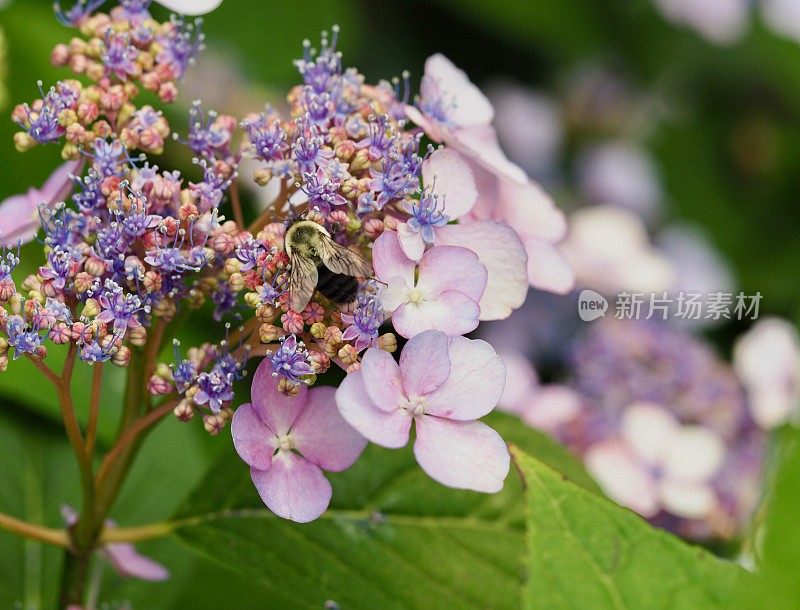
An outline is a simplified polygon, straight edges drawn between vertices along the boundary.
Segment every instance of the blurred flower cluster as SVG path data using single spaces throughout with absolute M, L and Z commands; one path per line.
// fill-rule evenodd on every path
M 768 430 L 794 418 L 800 402 L 800 339 L 790 323 L 771 318 L 760 321 L 736 341 L 731 367 L 697 333 L 717 321 L 704 318 L 688 322 L 668 313 L 665 320 L 614 319 L 613 312 L 587 325 L 578 318 L 578 292 L 561 297 L 533 292 L 524 306 L 505 323 L 486 326 L 484 336 L 495 344 L 508 365 L 508 378 L 501 406 L 532 426 L 548 432 L 581 457 L 606 494 L 658 524 L 693 540 L 728 539 L 744 534 L 763 492 L 763 472 L 769 452 Z M 561 195 L 571 209 L 568 234 L 560 248 L 576 274 L 576 288 L 590 288 L 611 299 L 628 290 L 672 296 L 686 290 L 704 295 L 733 290 L 736 282 L 729 265 L 697 227 L 664 223 L 667 198 L 657 161 L 646 145 L 665 117 L 657 93 L 637 91 L 622 76 L 595 65 L 568 74 L 561 99 L 502 82 L 491 89 L 491 96 L 499 110 L 498 132 L 515 159 Z

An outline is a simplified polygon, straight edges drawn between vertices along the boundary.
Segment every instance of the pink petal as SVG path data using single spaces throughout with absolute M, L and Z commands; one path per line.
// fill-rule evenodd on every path
M 720 468 L 725 457 L 726 449 L 723 440 L 717 433 L 706 427 L 699 425 L 684 425 L 668 438 L 665 444 L 661 463 L 666 477 L 678 478 L 686 481 L 701 482 L 710 480 Z
M 455 246 L 436 246 L 424 254 L 419 265 L 419 277 L 417 285 L 425 295 L 436 295 L 449 290 L 460 292 L 477 302 L 481 299 L 485 290 L 487 281 L 487 273 L 486 268 L 480 261 L 477 255 L 471 249 Z
M 482 125 L 488 124 L 492 121 L 494 114 L 493 108 L 487 97 L 471 82 L 464 71 L 456 67 L 448 58 L 441 54 L 434 54 L 427 59 L 425 65 L 425 76 L 434 79 L 440 94 L 454 105 L 449 117 L 452 122 L 459 126 Z
M 427 331 L 412 337 L 404 347 L 400 357 L 400 367 L 405 396 L 409 398 L 423 396 L 433 391 L 446 380 L 450 373 L 449 346 L 448 336 L 442 332 L 434 331 Z
M 221 5 L 222 0 L 156 0 L 159 4 L 174 12 L 186 15 L 200 15 L 208 13 L 214 10 Z
M 231 426 L 231 432 L 235 449 L 243 461 L 253 468 L 264 470 L 268 469 L 272 462 L 272 458 L 275 448 L 273 442 L 276 436 L 267 426 L 257 414 L 252 404 L 248 403 L 240 406 L 233 415 Z
M 500 491 L 509 470 L 510 458 L 506 444 L 496 431 L 479 421 L 460 422 L 425 415 L 416 418 L 416 440 L 414 446 L 414 453 L 420 466 L 431 478 L 444 485 L 459 489 L 469 489 L 482 492 L 491 493 Z
M 406 338 L 412 338 L 423 332 L 431 330 L 437 330 L 450 335 L 459 335 L 468 333 L 476 329 L 479 323 L 480 308 L 477 302 L 465 294 L 453 290 L 449 290 L 440 294 L 436 299 L 423 302 L 419 304 L 411 303 L 406 303 L 396 309 L 392 317 L 392 322 L 397 333 Z
M 506 367 L 506 380 L 501 398 L 498 404 L 498 408 L 511 413 L 521 414 L 529 404 L 534 394 L 538 391 L 539 381 L 537 373 L 530 361 L 523 353 L 514 351 L 503 351 L 501 357 Z
M 426 244 L 420 231 L 413 231 L 407 223 L 400 223 L 397 228 L 397 233 L 399 240 L 400 246 L 404 254 L 410 259 L 417 262 L 422 256 L 425 251 Z
M 478 126 L 474 127 L 459 129 L 448 135 L 447 143 L 460 152 L 468 159 L 477 163 L 494 175 L 504 177 L 520 184 L 527 184 L 528 178 L 523 169 L 509 160 L 499 146 L 494 128 L 490 126 Z
M 527 274 L 530 285 L 536 288 L 557 294 L 565 294 L 571 291 L 574 286 L 575 278 L 571 267 L 555 246 L 535 238 L 522 237 L 527 255 Z
M 527 256 L 523 244 L 512 228 L 503 223 L 492 221 L 482 221 L 441 227 L 436 231 L 437 241 L 445 245 L 459 245 L 473 250 L 486 267 L 488 275 L 486 290 L 480 301 L 481 311 L 480 320 L 493 320 L 506 318 L 525 301 L 528 289 L 527 266 Z
M 266 357 L 259 365 L 253 377 L 251 388 L 251 398 L 254 409 L 259 418 L 278 436 L 286 434 L 299 414 L 306 404 L 307 400 L 308 388 L 302 384 L 296 396 L 286 396 L 278 391 L 279 377 L 273 376 L 271 361 Z
M 308 461 L 328 471 L 338 472 L 350 467 L 356 460 L 368 442 L 343 419 L 336 406 L 335 388 L 328 386 L 320 386 L 310 390 L 308 403 L 295 422 L 291 432 L 297 448 Z
M 364 384 L 361 372 L 355 372 L 347 375 L 340 385 L 335 394 L 336 404 L 343 418 L 362 435 L 375 444 L 391 448 L 398 448 L 407 444 L 411 421 L 410 415 L 403 409 L 397 409 L 391 412 L 385 412 L 375 406 L 369 398 Z
M 404 398 L 402 382 L 400 376 L 400 370 L 398 365 L 391 354 L 380 349 L 372 348 L 366 351 L 362 359 L 361 373 L 365 388 L 370 399 L 375 406 L 384 411 L 391 411 L 399 407 Z
M 280 517 L 301 523 L 309 522 L 317 518 L 327 510 L 332 493 L 332 488 L 319 467 L 292 452 L 280 451 L 275 457 L 271 466 L 267 471 L 251 469 L 251 478 L 264 503 L 274 513 Z
M 444 139 L 444 134 L 437 124 L 419 111 L 415 106 L 407 105 L 403 108 L 408 119 L 421 128 L 430 139 L 438 143 Z M 422 91 L 423 97 L 427 97 L 424 91 Z M 427 79 L 423 79 L 423 87 Z
M 385 282 L 394 277 L 401 277 L 409 286 L 413 285 L 415 264 L 402 250 L 397 232 L 393 231 L 384 231 L 373 244 L 373 268 L 378 279 Z
M 107 558 L 121 576 L 137 578 L 148 581 L 163 581 L 168 579 L 170 575 L 165 567 L 149 558 L 138 553 L 133 544 L 123 543 L 107 544 L 103 549 Z
M 559 427 L 568 423 L 578 416 L 581 410 L 581 396 L 567 386 L 552 384 L 543 387 L 527 398 L 527 402 L 522 408 L 521 417 L 524 422 L 530 426 L 551 433 L 555 433 Z
M 558 242 L 565 237 L 567 229 L 565 214 L 555 206 L 552 199 L 539 185 L 532 181 L 528 181 L 524 184 L 519 184 L 511 180 L 499 178 L 499 203 L 502 210 L 502 218 L 516 230 L 519 234 L 524 236 L 529 235 L 550 243 Z
M 718 498 L 713 488 L 708 484 L 695 482 L 666 479 L 659 484 L 660 499 L 665 509 L 677 516 L 688 519 L 702 519 L 710 515 L 718 504 Z
M 73 187 L 73 183 L 69 176 L 78 174 L 83 165 L 83 159 L 76 159 L 78 160 L 68 161 L 59 166 L 50 176 L 43 186 L 40 192 L 42 199 L 49 207 L 64 200 L 71 191 Z
M 422 171 L 423 185 L 427 188 L 433 188 L 433 192 L 444 204 L 444 211 L 452 221 L 469 212 L 475 203 L 478 195 L 472 172 L 466 162 L 457 151 L 447 148 L 440 148 L 433 152 L 422 164 Z
M 628 507 L 647 518 L 655 516 L 659 509 L 659 505 L 655 483 L 652 476 L 636 459 L 624 443 L 617 441 L 606 441 L 591 447 L 584 457 L 586 467 L 607 495 L 619 503 Z
M 506 375 L 506 367 L 491 345 L 482 340 L 471 340 L 464 337 L 455 336 L 450 339 L 449 354 L 451 370 L 447 380 L 427 396 L 426 413 L 441 417 L 465 421 L 477 419 L 489 413 L 498 403 L 503 393 Z
M 4 246 L 11 246 L 20 241 L 24 243 L 30 242 L 35 236 L 41 224 L 37 210 L 39 201 L 38 191 L 31 189 L 28 194 L 10 196 L 0 203 L 0 244 Z

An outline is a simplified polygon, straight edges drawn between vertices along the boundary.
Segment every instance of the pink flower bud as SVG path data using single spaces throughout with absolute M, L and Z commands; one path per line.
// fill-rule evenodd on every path
M 149 393 L 152 395 L 165 395 L 170 393 L 173 389 L 172 385 L 168 380 L 153 374 L 149 379 L 147 388 Z
M 371 218 L 366 220 L 363 224 L 363 228 L 364 232 L 370 239 L 375 240 L 383 232 L 384 228 L 384 222 L 377 218 Z
M 195 412 L 190 400 L 183 400 L 174 408 L 173 413 L 178 420 L 182 422 L 186 422 L 190 421 L 193 417 Z
M 281 316 L 282 326 L 287 333 L 296 334 L 301 333 L 304 327 L 303 317 L 300 313 L 290 310 Z

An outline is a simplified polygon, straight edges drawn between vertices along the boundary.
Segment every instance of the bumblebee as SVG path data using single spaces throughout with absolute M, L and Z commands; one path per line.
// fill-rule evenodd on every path
M 357 277 L 371 277 L 373 273 L 370 264 L 357 254 L 335 242 L 328 231 L 322 226 L 314 222 L 306 220 L 298 220 L 288 227 L 285 236 L 285 249 L 290 259 L 291 267 L 289 287 L 290 305 L 294 311 L 302 311 L 310 301 L 315 289 L 326 298 L 338 304 L 347 304 L 356 300 L 359 285 Z

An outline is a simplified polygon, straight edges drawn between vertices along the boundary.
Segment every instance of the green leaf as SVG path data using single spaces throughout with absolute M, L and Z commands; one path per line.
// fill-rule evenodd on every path
M 773 610 L 797 609 L 800 598 L 800 582 L 797 577 L 800 560 L 800 530 L 798 526 L 798 507 L 800 503 L 800 431 L 792 427 L 782 431 L 779 466 L 763 530 L 762 561 L 754 586 L 742 587 L 737 608 L 744 610 L 758 607 Z
M 300 525 L 283 520 L 266 511 L 251 482 L 247 468 L 232 451 L 214 466 L 176 515 L 178 537 L 198 553 L 248 576 L 267 590 L 262 608 L 320 608 L 326 600 L 334 600 L 344 608 L 430 608 L 432 603 L 447 608 L 518 608 L 521 584 L 521 563 L 524 552 L 524 513 L 520 480 L 511 473 L 502 493 L 491 495 L 448 489 L 430 480 L 417 466 L 409 448 L 395 452 L 371 445 L 356 465 L 344 473 L 330 476 L 334 491 L 331 509 L 315 523 Z M 597 488 L 577 461 L 551 439 L 520 424 L 519 420 L 501 413 L 486 419 L 489 424 L 555 466 L 563 468 L 578 483 L 593 491 Z
M 70 449 L 60 430 L 47 421 L 29 414 L 6 402 L 0 414 L 0 462 L 4 466 L 0 470 L 0 511 L 27 521 L 56 528 L 64 527 L 59 508 L 65 503 L 76 507 L 79 499 L 78 475 Z M 58 548 L 21 538 L 4 530 L 0 530 L 0 608 L 20 607 L 26 610 L 35 610 L 55 607 L 62 554 Z
M 528 581 L 523 592 L 523 607 L 531 610 L 588 609 L 669 609 L 704 610 L 730 608 L 736 596 L 737 586 L 749 580 L 747 573 L 736 565 L 716 558 L 701 548 L 688 545 L 663 531 L 655 529 L 632 512 L 578 487 L 544 464 L 516 448 L 512 448 L 512 455 L 527 487 L 526 500 L 528 524 Z

